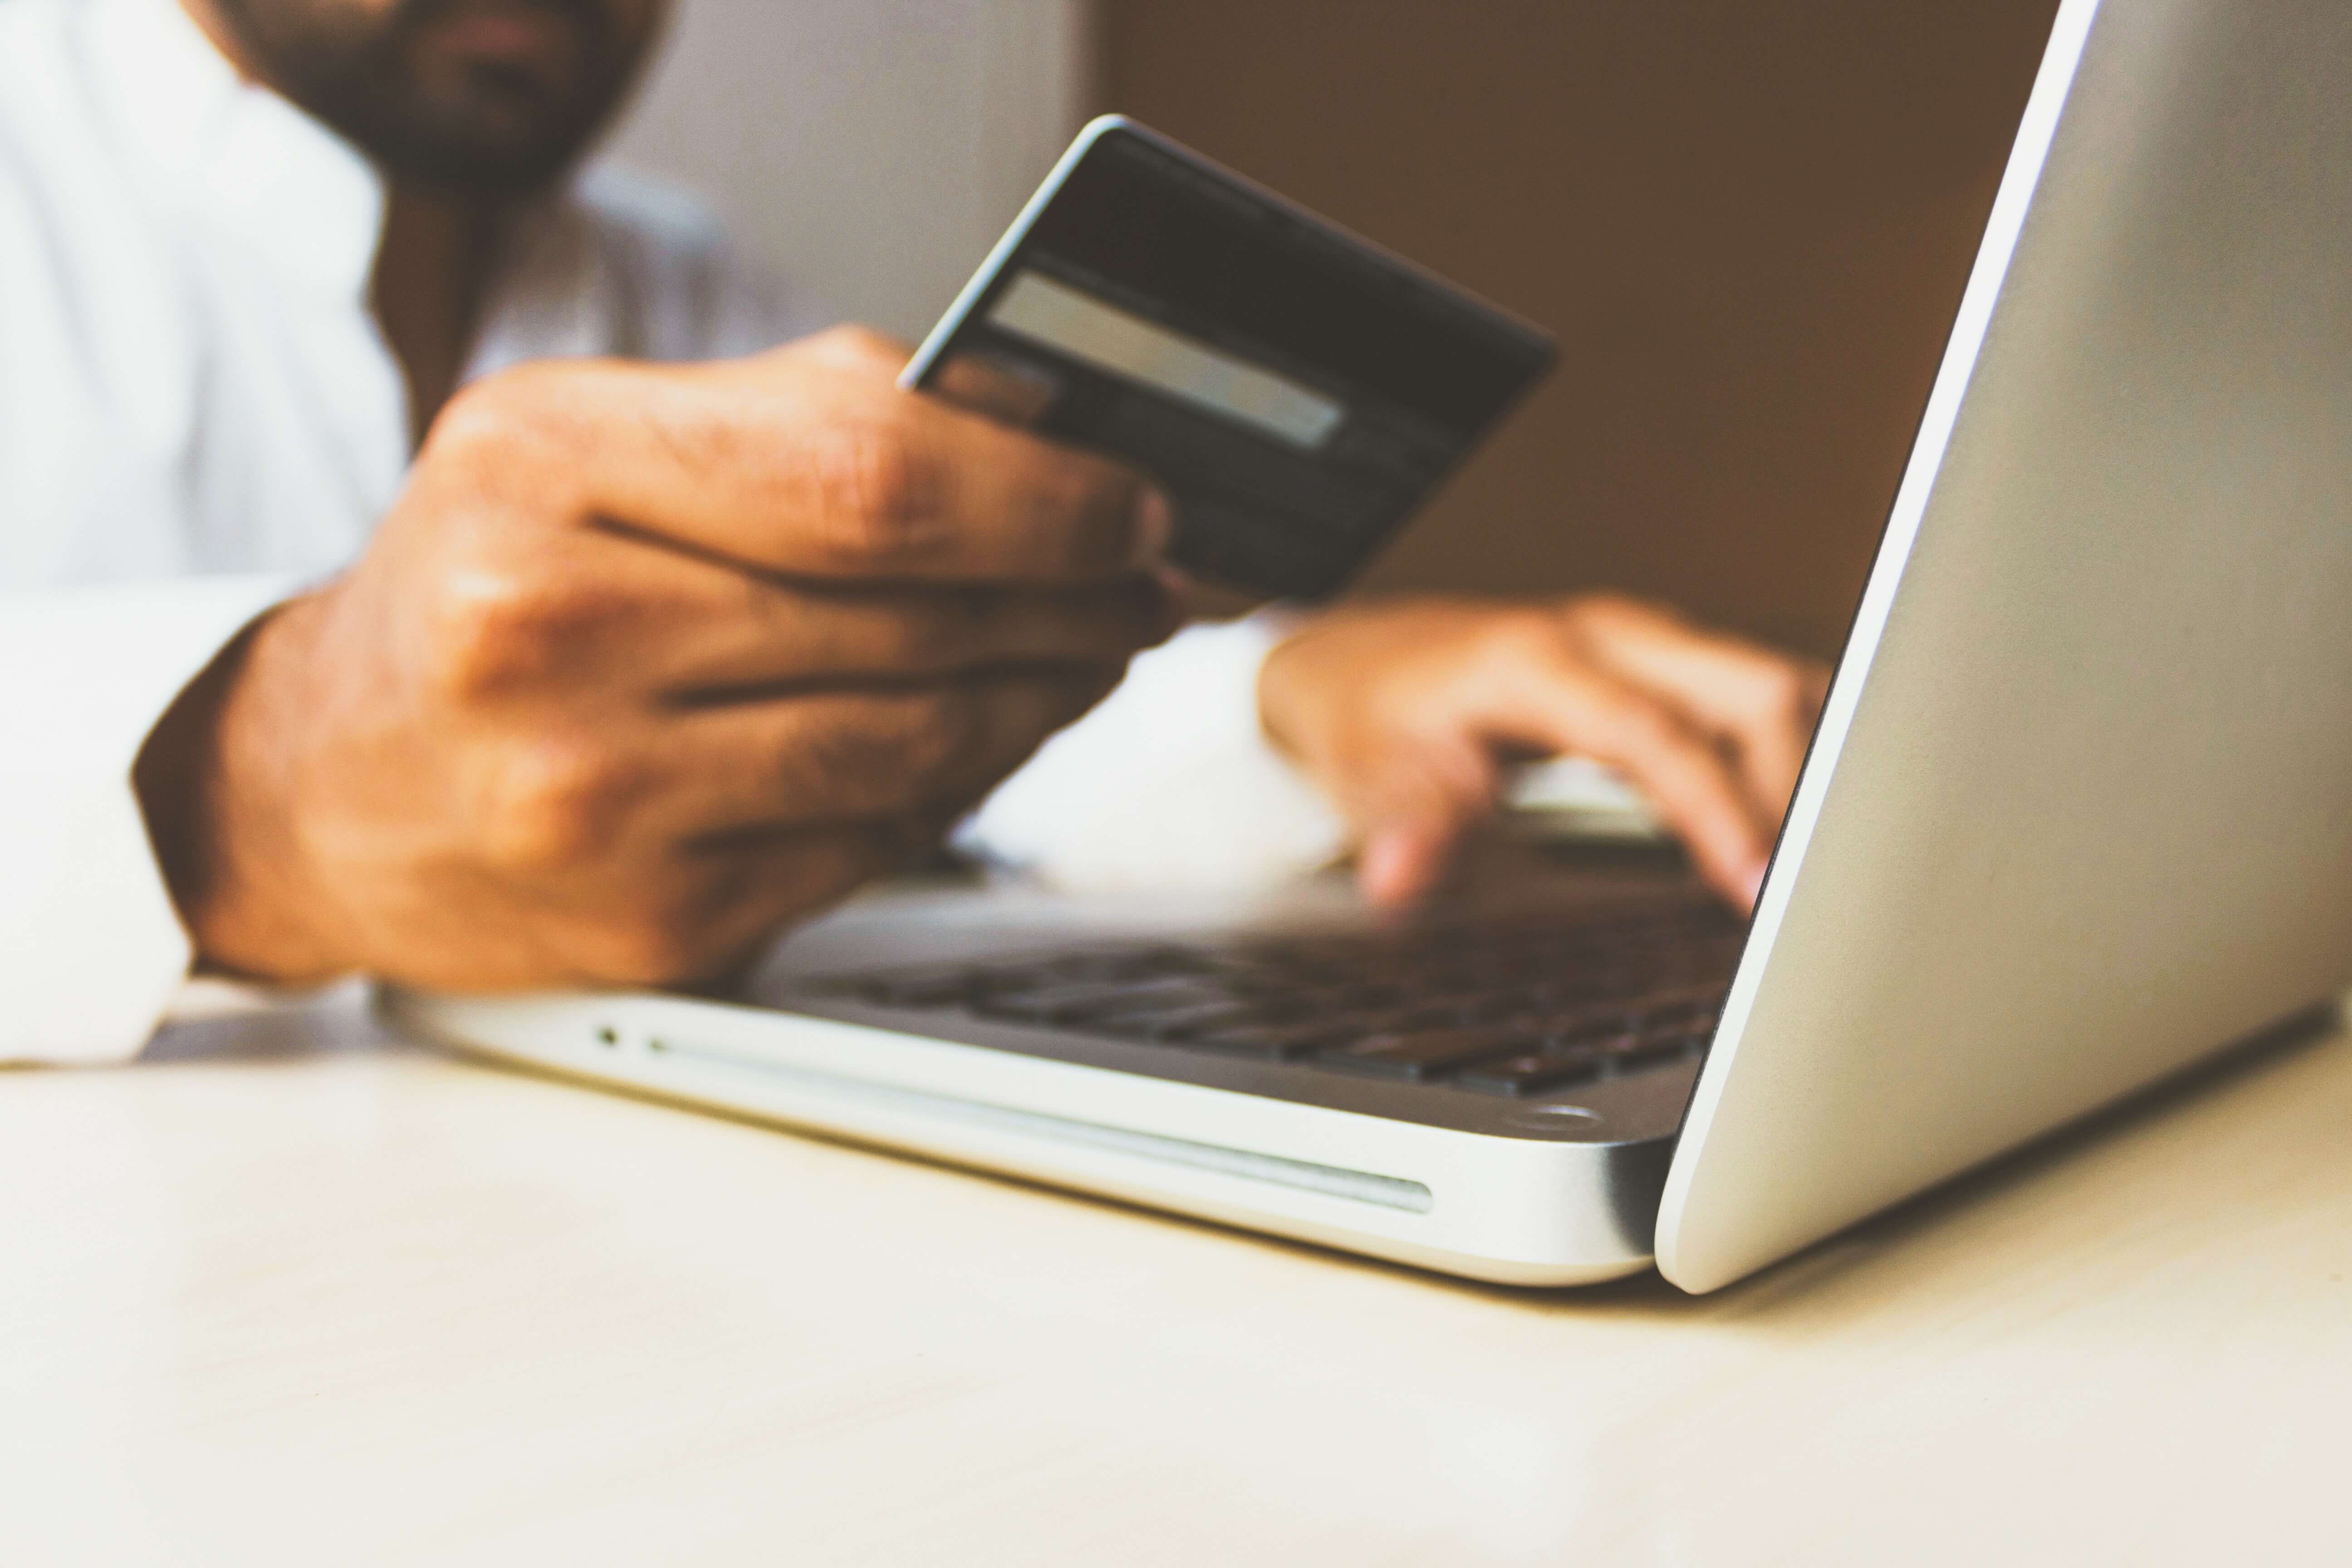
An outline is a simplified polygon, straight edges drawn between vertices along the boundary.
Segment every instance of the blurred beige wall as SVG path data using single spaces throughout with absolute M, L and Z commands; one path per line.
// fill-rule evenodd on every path
M 1090 63 L 1085 0 L 680 0 L 671 36 L 637 102 L 605 149 L 607 157 L 688 184 L 710 199 L 740 239 L 838 314 L 918 336 L 942 310 L 1084 118 Z
M 1554 328 L 1565 350 L 1555 377 L 1373 569 L 1371 585 L 1525 590 L 1615 585 L 1674 599 L 1710 616 L 1826 652 L 1836 647 L 1866 566 L 2056 0 L 683 0 L 670 46 L 610 153 L 704 190 L 747 243 L 839 312 L 917 336 L 931 321 L 1087 113 L 1106 107 L 1131 112 Z
M 1372 584 L 1512 590 L 1614 584 L 1681 601 L 1707 615 L 1827 652 L 1843 639 L 2056 0 L 1101 0 L 1097 19 L 1101 102 L 1129 111 L 1553 328 L 1564 349 L 1553 379 L 1381 561 Z

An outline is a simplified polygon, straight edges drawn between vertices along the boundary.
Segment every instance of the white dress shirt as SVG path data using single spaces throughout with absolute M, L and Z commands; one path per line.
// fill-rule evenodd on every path
M 402 374 L 366 305 L 385 200 L 382 178 L 356 151 L 275 94 L 242 81 L 172 0 L 0 0 L 0 1059 L 120 1059 L 143 1044 L 185 976 L 193 955 L 154 863 L 128 773 L 140 745 L 177 694 L 255 615 L 352 560 L 400 487 L 413 445 Z M 1280 875 L 1328 858 L 1340 845 L 1338 818 L 1259 736 L 1254 683 L 1271 632 L 1246 622 L 1192 630 L 1145 658 L 1105 707 L 1055 740 L 974 816 L 961 842 L 1072 884 L 1234 881 Z M 751 352 L 818 325 L 740 264 L 701 207 L 673 191 L 593 170 L 520 222 L 490 291 L 468 378 L 527 358 L 585 353 L 684 361 Z

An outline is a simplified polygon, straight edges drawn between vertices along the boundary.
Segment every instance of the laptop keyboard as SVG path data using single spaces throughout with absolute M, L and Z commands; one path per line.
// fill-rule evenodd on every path
M 1501 1096 L 1536 1095 L 1681 1061 L 1705 1051 L 1745 938 L 1745 926 L 1716 904 L 1678 904 L 1561 921 L 1436 925 L 1385 933 L 1094 948 L 1026 959 L 828 976 L 808 983 L 816 993 L 891 1008 L 1032 1026 Z

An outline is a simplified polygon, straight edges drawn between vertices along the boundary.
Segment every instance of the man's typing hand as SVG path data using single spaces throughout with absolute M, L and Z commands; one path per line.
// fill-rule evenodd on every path
M 403 496 L 349 574 L 258 622 L 173 709 L 142 755 L 138 784 L 169 884 L 206 963 L 256 979 L 300 982 L 353 971 L 450 988 L 692 982 L 729 973 L 773 933 L 928 844 L 1045 739 L 1112 688 L 1131 654 L 1173 629 L 1172 605 L 1153 572 L 1171 531 L 1167 502 L 1131 471 L 894 387 L 903 350 L 845 329 L 748 361 L 693 368 L 553 362 L 494 377 L 458 395 L 432 429 Z
M 1344 607 L 1315 619 L 1273 651 L 1260 674 L 1260 714 L 1268 735 L 1315 776 L 1362 834 L 1360 880 L 1374 902 L 1408 903 L 1433 884 L 1461 833 L 1493 806 L 1507 760 L 1572 752 L 1610 763 L 1633 781 L 1683 839 L 1706 879 L 1743 910 L 1751 904 L 1828 685 L 1820 666 L 1692 625 L 1669 611 L 1619 597 L 1584 597 L 1548 605 L 1435 599 Z

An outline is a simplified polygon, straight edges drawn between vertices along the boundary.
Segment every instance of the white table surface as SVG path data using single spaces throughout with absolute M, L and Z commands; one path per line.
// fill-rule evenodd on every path
M 383 1038 L 345 996 L 293 1016 L 183 1026 L 132 1068 L 0 1075 L 0 1563 L 2352 1563 L 2352 1051 L 2338 1038 L 2271 1056 L 2063 1139 L 1714 1298 L 1691 1300 L 1652 1277 L 1603 1289 L 1535 1294 L 1465 1284 L 491 1068 Z

